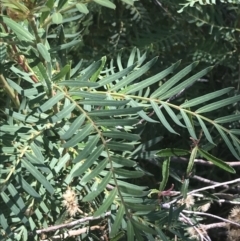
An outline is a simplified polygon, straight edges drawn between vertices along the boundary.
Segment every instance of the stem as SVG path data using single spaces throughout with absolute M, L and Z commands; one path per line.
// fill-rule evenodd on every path
M 11 99 L 15 105 L 18 110 L 20 106 L 20 103 L 18 97 L 14 92 L 7 82 L 3 75 L 1 73 L 0 77 L 0 81 L 8 95 Z
M 35 21 L 34 16 L 31 16 L 28 20 L 31 27 L 34 33 L 36 40 L 37 43 L 41 43 L 41 38 L 39 37 Z

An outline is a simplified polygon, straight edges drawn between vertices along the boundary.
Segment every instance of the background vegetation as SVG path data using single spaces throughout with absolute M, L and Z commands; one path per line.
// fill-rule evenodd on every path
M 0 35 L 0 54 L 1 58 L 0 81 L 2 87 L 0 107 L 0 194 L 0 240 L 185 240 L 218 240 L 239 241 L 240 233 L 240 179 L 239 163 L 240 157 L 240 93 L 239 33 L 240 29 L 239 1 L 203 1 L 189 0 L 185 2 L 176 0 L 90 0 L 86 1 L 48 0 L 1 0 Z

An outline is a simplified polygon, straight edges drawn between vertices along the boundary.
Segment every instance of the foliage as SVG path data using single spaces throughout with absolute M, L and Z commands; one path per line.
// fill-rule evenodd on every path
M 210 2 L 208 7 L 197 2 L 191 9 L 186 5 L 181 14 L 174 16 L 164 8 L 165 16 L 169 16 L 164 30 L 155 28 L 160 18 L 154 23 L 148 8 L 152 8 L 153 3 L 128 0 L 116 1 L 105 0 L 81 1 L 52 0 L 44 1 L 25 0 L 21 2 L 14 0 L 2 0 L 1 31 L 1 71 L 0 80 L 3 87 L 1 113 L 1 151 L 0 216 L 1 240 L 46 240 L 78 236 L 83 240 L 99 240 L 108 237 L 112 240 L 189 240 L 190 235 L 186 233 L 186 228 L 195 224 L 199 236 L 205 238 L 198 227 L 200 219 L 196 214 L 192 220 L 190 215 L 204 204 L 218 200 L 217 196 L 206 193 L 198 198 L 197 203 L 187 201 L 195 191 L 191 191 L 190 179 L 195 173 L 195 159 L 202 157 L 230 175 L 237 173 L 234 168 L 222 160 L 220 155 L 214 153 L 216 146 L 223 145 L 231 157 L 239 160 L 240 153 L 239 126 L 240 116 L 238 111 L 240 96 L 234 88 L 228 86 L 210 91 L 187 93 L 191 86 L 201 86 L 214 66 L 206 66 L 203 62 L 235 70 L 235 56 L 231 54 L 232 60 L 225 62 L 229 50 L 237 49 L 238 39 L 231 30 L 235 25 L 220 28 L 227 20 L 216 17 L 219 9 Z M 222 48 L 214 47 L 209 52 L 208 45 L 212 40 L 207 39 L 203 44 L 194 46 L 182 62 L 177 60 L 195 40 L 194 33 L 184 19 L 187 14 L 187 20 L 202 27 L 203 23 L 210 27 L 216 42 L 224 39 L 225 43 Z M 155 161 L 161 172 L 160 185 L 151 185 L 148 180 L 154 176 L 142 165 L 141 160 Z M 171 163 L 174 156 L 187 158 L 188 164 L 177 171 Z M 158 146 L 164 136 L 177 141 L 172 145 Z M 169 1 L 170 10 L 179 10 L 181 5 Z M 108 24 L 116 13 L 119 22 L 110 26 Z M 164 190 L 173 182 L 177 189 Z M 168 56 L 173 49 L 175 54 L 174 59 Z M 184 32 L 178 31 L 184 21 Z M 220 51 L 212 61 L 214 51 Z M 161 52 L 158 58 L 152 55 Z M 219 25 L 211 23 L 217 19 Z M 81 218 L 81 222 L 71 224 Z M 182 42 L 185 37 L 187 45 Z M 96 15 L 99 22 L 96 26 Z M 204 48 L 208 55 L 203 54 Z

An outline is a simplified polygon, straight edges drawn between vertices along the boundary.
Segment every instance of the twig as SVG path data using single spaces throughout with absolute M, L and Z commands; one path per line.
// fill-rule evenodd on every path
M 190 178 L 195 179 L 205 183 L 212 184 L 212 185 L 219 184 L 219 182 L 216 182 L 202 177 L 195 175 L 194 176 Z M 223 185 L 223 187 L 229 189 L 229 185 Z
M 207 216 L 217 219 L 224 221 L 224 222 L 234 224 L 236 226 L 240 227 L 240 224 L 229 220 L 227 219 L 222 218 L 218 216 L 211 214 L 202 212 L 194 211 L 183 210 L 182 212 L 189 214 L 194 214 L 202 216 Z
M 215 223 L 204 225 L 202 225 L 205 230 L 216 228 L 220 228 L 225 227 L 228 225 L 226 222 L 218 222 L 220 223 Z
M 202 225 L 196 224 L 198 225 L 194 225 L 194 224 L 191 219 L 186 216 L 182 213 L 180 213 L 180 215 L 184 221 L 185 222 L 191 225 L 192 227 L 193 225 L 193 227 L 201 238 L 201 240 L 209 241 L 211 240 L 209 236 L 208 236 L 206 232 L 204 236 L 200 230 L 199 230 Z
M 194 159 L 194 163 L 197 164 L 199 164 L 209 166 L 213 166 L 216 165 L 211 162 L 201 159 Z M 188 158 L 173 156 L 171 157 L 171 161 L 178 162 L 180 161 L 189 162 L 189 159 Z M 234 162 L 225 162 L 227 165 L 232 166 L 240 166 L 240 162 L 238 161 Z M 162 159 L 161 157 L 160 161 Z
M 69 223 L 57 225 L 49 227 L 44 229 L 38 230 L 35 232 L 38 234 L 50 232 L 52 232 L 62 228 L 69 228 L 77 225 L 78 224 L 83 223 L 89 221 L 100 219 L 110 215 L 112 213 L 109 211 L 102 215 L 95 217 L 92 216 L 79 219 Z
M 150 163 L 157 166 L 160 166 L 161 161 L 165 160 L 163 159 L 165 158 L 157 157 L 157 156 L 153 158 L 149 158 L 143 159 Z M 194 159 L 194 163 L 196 164 L 209 166 L 213 166 L 216 165 L 208 161 L 201 159 Z M 171 156 L 173 157 L 170 157 L 171 162 L 178 162 L 179 164 L 179 161 L 188 162 L 189 162 L 189 158 L 179 157 L 175 156 Z M 234 166 L 240 166 L 240 162 L 224 162 L 228 165 L 233 167 Z
M 216 165 L 211 162 L 204 160 L 200 159 L 196 159 L 195 158 L 194 163 L 199 164 L 208 165 L 206 166 L 211 166 Z M 240 166 L 240 162 L 224 162 L 230 166 Z M 186 157 L 187 161 L 190 161 L 187 159 Z
M 65 232 L 62 234 L 53 236 L 48 239 L 41 239 L 41 241 L 60 240 L 66 240 L 67 237 L 70 237 L 80 235 L 80 234 L 88 232 L 88 230 L 93 230 L 98 229 L 102 230 L 106 227 L 104 225 L 104 227 L 96 225 L 96 226 L 89 227 L 83 228 L 76 230 L 70 230 L 66 232 Z
M 240 178 L 230 181 L 216 184 L 211 186 L 205 187 L 199 189 L 193 190 L 188 193 L 188 195 L 192 195 L 191 194 L 199 192 L 210 189 L 215 189 L 217 187 L 223 186 L 229 184 L 240 182 Z
M 222 199 L 218 199 L 220 200 L 213 200 L 219 203 L 228 203 L 234 205 L 240 205 L 240 202 L 238 201 L 233 201 Z

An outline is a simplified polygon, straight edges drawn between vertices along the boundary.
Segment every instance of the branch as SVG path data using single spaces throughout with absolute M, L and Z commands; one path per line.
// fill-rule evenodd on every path
M 49 227 L 44 229 L 38 230 L 35 232 L 38 234 L 44 233 L 51 232 L 58 230 L 62 228 L 69 228 L 77 225 L 78 224 L 83 223 L 89 221 L 100 219 L 110 215 L 112 213 L 109 211 L 102 215 L 95 217 L 92 216 L 79 219 L 69 223 L 57 225 Z
M 191 191 L 187 194 L 190 195 L 191 195 L 191 194 L 199 192 L 210 189 L 215 189 L 217 187 L 224 186 L 226 185 L 235 183 L 240 182 L 240 178 L 236 179 L 231 181 L 220 183 L 210 186 L 205 187 Z
M 70 237 L 80 235 L 80 234 L 88 232 L 89 230 L 93 230 L 98 229 L 102 230 L 106 227 L 105 226 L 101 226 L 95 225 L 97 226 L 93 226 L 89 228 L 88 227 L 79 229 L 77 230 L 71 230 L 63 233 L 63 234 L 52 236 L 51 238 L 47 239 L 41 239 L 40 241 L 58 240 L 66 240 L 67 237 Z
M 202 212 L 194 211 L 183 210 L 182 212 L 185 213 L 190 214 L 194 214 L 202 216 L 207 216 L 217 219 L 221 220 L 227 223 L 230 223 L 236 226 L 240 227 L 240 224 L 227 219 L 222 218 L 218 216 L 211 214 Z

